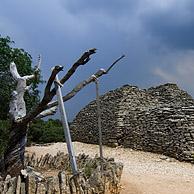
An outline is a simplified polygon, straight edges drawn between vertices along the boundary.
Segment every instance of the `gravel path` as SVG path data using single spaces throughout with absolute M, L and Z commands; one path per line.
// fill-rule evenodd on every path
M 162 156 L 163 155 L 148 153 L 149 152 L 134 151 L 130 149 L 122 148 L 112 148 L 104 146 L 103 150 L 105 157 L 111 157 L 115 158 L 115 161 L 121 162 L 124 164 L 124 168 L 122 178 L 122 186 L 123 188 L 121 194 L 194 194 L 194 165 L 187 163 L 182 162 L 178 162 L 177 160 Z M 65 143 L 57 143 L 47 146 L 34 146 L 26 148 L 26 152 L 36 152 L 37 156 L 48 153 L 55 155 L 59 151 L 67 152 L 66 145 Z M 73 143 L 76 155 L 80 153 L 84 153 L 89 155 L 93 157 L 98 153 L 99 149 L 97 145 L 87 144 L 82 143 L 78 142 Z

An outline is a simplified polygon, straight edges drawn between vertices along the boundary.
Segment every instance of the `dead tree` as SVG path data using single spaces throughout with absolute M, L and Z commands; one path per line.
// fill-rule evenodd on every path
M 10 63 L 10 71 L 17 84 L 16 90 L 12 92 L 12 98 L 10 104 L 10 114 L 11 126 L 9 130 L 9 139 L 8 146 L 4 154 L 4 157 L 1 162 L 0 172 L 4 177 L 8 174 L 15 176 L 19 174 L 21 170 L 24 166 L 24 153 L 27 140 L 28 125 L 32 121 L 38 118 L 41 118 L 55 113 L 58 102 L 56 101 L 51 101 L 56 94 L 56 89 L 53 83 L 57 74 L 64 68 L 61 66 L 55 66 L 52 70 L 51 74 L 48 80 L 44 91 L 44 95 L 42 99 L 38 105 L 34 109 L 27 113 L 26 112 L 24 97 L 25 91 L 30 88 L 26 85 L 26 81 L 35 77 L 40 67 L 40 60 L 39 62 L 36 71 L 33 75 L 25 76 L 21 77 L 18 72 L 15 63 Z M 90 49 L 83 54 L 72 66 L 69 70 L 62 78 L 59 84 L 63 85 L 74 73 L 79 66 L 84 65 L 90 60 L 90 56 L 96 52 L 96 49 Z M 63 101 L 67 101 L 77 94 L 82 88 L 94 81 L 95 81 L 94 76 L 92 76 L 88 79 L 83 81 L 76 86 L 73 90 L 63 97 Z M 102 69 L 95 73 L 95 77 L 99 77 L 103 75 L 108 73 L 111 68 L 124 56 L 122 56 L 114 62 L 107 70 Z

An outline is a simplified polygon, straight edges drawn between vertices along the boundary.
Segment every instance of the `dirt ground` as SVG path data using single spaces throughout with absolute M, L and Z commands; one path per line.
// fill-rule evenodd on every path
M 151 153 L 138 151 L 134 151 L 130 149 L 122 148 L 112 148 L 104 146 L 103 149 L 105 157 L 111 157 L 115 158 L 115 161 L 124 163 L 124 168 L 121 183 L 122 181 L 122 189 L 121 194 L 194 194 L 194 165 L 188 163 L 180 162 L 174 159 L 169 158 L 161 155 Z M 26 152 L 36 152 L 37 156 L 48 153 L 55 155 L 59 151 L 67 153 L 66 144 L 64 143 L 57 143 L 47 146 L 34 146 L 26 148 Z M 73 143 L 76 155 L 80 153 L 84 153 L 89 155 L 93 158 L 99 151 L 99 147 L 96 145 L 80 143 L 81 142 L 75 142 Z

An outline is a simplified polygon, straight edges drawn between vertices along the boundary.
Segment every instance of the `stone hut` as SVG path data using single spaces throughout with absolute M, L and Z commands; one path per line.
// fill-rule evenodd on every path
M 102 113 L 102 123 L 103 143 L 104 145 L 117 146 L 121 145 L 133 149 L 165 154 L 165 155 L 170 156 L 182 161 L 187 161 L 194 162 L 194 100 L 188 93 L 178 88 L 176 84 L 167 83 L 167 84 L 147 89 L 140 89 L 134 86 L 126 85 L 113 91 L 111 91 L 100 97 Z M 96 101 L 93 101 L 81 110 L 71 124 L 71 128 L 74 140 L 89 143 L 98 143 L 97 110 L 96 105 Z

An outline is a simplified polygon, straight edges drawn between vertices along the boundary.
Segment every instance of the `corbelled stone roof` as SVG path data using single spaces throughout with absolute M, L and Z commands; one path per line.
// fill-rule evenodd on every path
M 148 89 L 140 89 L 135 86 L 126 85 L 122 87 L 104 94 L 100 97 L 102 113 L 102 122 L 103 144 L 108 145 L 120 145 L 135 149 L 165 154 L 176 158 L 180 160 L 194 161 L 194 100 L 188 93 L 182 90 L 175 84 L 168 83 L 156 87 L 152 87 Z M 97 111 L 96 105 L 96 101 L 93 101 L 79 112 L 71 125 L 74 140 L 89 143 L 98 143 Z

